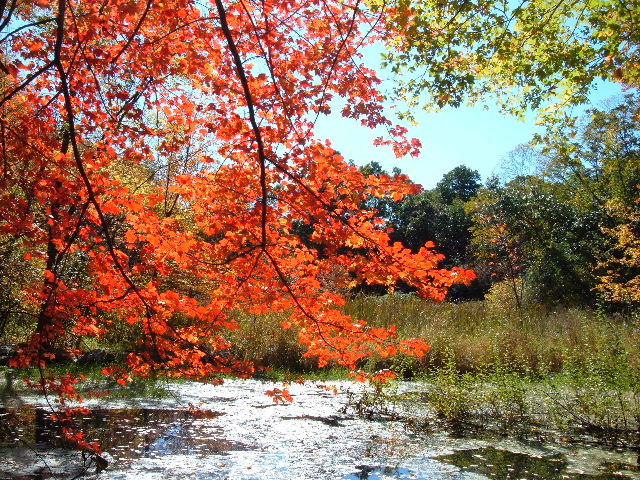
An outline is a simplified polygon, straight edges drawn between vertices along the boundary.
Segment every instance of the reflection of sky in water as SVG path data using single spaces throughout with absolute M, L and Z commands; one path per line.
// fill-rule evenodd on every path
M 306 479 L 371 480 L 461 480 L 512 479 L 579 480 L 640 479 L 640 473 L 627 473 L 626 478 L 607 473 L 601 464 L 607 461 L 614 466 L 609 472 L 619 470 L 620 462 L 630 462 L 631 456 L 597 449 L 572 450 L 555 446 L 528 445 L 508 439 L 495 443 L 480 440 L 451 438 L 444 433 L 418 435 L 409 433 L 399 422 L 374 422 L 338 413 L 346 396 L 336 396 L 310 383 L 304 386 L 292 385 L 295 403 L 285 406 L 275 406 L 263 393 L 277 385 L 251 381 L 231 380 L 221 387 L 182 382 L 171 387 L 175 397 L 160 400 L 116 401 L 101 399 L 100 406 L 108 405 L 111 409 L 98 409 L 82 422 L 90 439 L 99 439 L 109 456 L 110 468 L 99 475 L 99 479 L 145 479 L 186 478 L 216 480 L 302 480 Z M 14 447 L 0 449 L 0 460 L 8 459 L 12 471 L 0 464 L 0 478 L 9 471 L 13 475 L 34 471 L 35 460 L 29 464 L 29 454 L 17 449 L 12 439 L 0 437 L 0 447 Z M 32 409 L 24 412 L 27 424 L 22 434 L 28 441 L 36 436 L 34 425 L 38 424 Z M 199 404 L 211 413 L 202 417 L 175 409 L 178 405 Z M 66 468 L 59 449 L 45 454 L 60 473 Z M 51 439 L 49 448 L 59 446 Z
M 491 479 L 508 480 L 513 479 L 518 480 L 529 479 L 552 480 L 619 480 L 624 477 L 612 472 L 607 472 L 591 475 L 578 472 L 567 471 L 568 464 L 567 457 L 560 453 L 548 455 L 534 455 L 508 451 L 491 447 L 484 447 L 475 449 L 459 450 L 447 455 L 437 457 L 437 459 L 457 466 L 467 472 L 474 472 L 485 476 Z
M 406 468 L 398 467 L 380 467 L 358 466 L 358 473 L 351 474 L 344 477 L 344 480 L 381 480 L 396 479 L 400 480 L 411 479 L 424 480 L 429 479 L 442 478 L 444 477 L 435 477 L 434 474 L 427 476 L 414 472 Z M 455 478 L 453 477 L 445 477 L 448 478 Z

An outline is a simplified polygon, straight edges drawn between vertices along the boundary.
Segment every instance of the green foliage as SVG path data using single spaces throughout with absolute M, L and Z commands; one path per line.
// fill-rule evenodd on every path
M 415 251 L 422 247 L 426 241 L 434 241 L 435 237 L 434 230 L 437 223 L 437 201 L 432 193 L 428 192 L 424 192 L 406 198 L 393 207 L 390 223 L 395 227 L 394 239 L 401 242 L 407 247 Z
M 400 336 L 424 336 L 433 347 L 422 363 L 409 366 L 427 381 L 419 395 L 399 394 L 392 389 L 352 397 L 351 402 L 365 416 L 380 416 L 382 412 L 400 412 L 412 427 L 423 428 L 443 422 L 461 432 L 476 430 L 535 438 L 582 438 L 616 445 L 633 443 L 640 420 L 640 330 L 634 325 L 600 311 L 574 309 L 546 311 L 535 305 L 525 305 L 520 313 L 513 306 L 503 305 L 497 309 L 487 302 L 469 302 L 461 304 L 433 304 L 405 294 L 380 297 L 356 297 L 344 307 L 352 314 L 365 318 L 372 326 L 397 323 Z M 396 362 L 403 368 L 404 360 L 400 357 Z
M 364 208 L 377 211 L 380 218 L 389 219 L 393 214 L 398 202 L 387 196 L 382 197 L 369 197 L 362 206 Z M 393 168 L 391 175 L 386 171 L 382 167 L 378 162 L 373 161 L 359 168 L 360 171 L 367 176 L 372 175 L 379 176 L 384 175 L 397 176 L 402 175 L 401 170 L 396 167 Z
M 527 398 L 530 387 L 530 382 L 527 376 L 514 370 L 514 366 L 498 358 L 475 373 L 462 373 L 457 370 L 453 351 L 447 351 L 445 365 L 435 369 L 429 380 L 430 386 L 424 397 L 428 405 L 438 417 L 459 426 L 470 425 L 490 427 L 502 433 L 506 433 L 525 422 L 530 409 Z
M 613 80 L 636 86 L 640 83 L 640 35 L 637 28 L 640 12 L 637 3 L 624 0 L 605 1 L 581 0 L 570 2 L 554 2 L 547 0 L 530 0 L 519 2 L 500 0 L 451 1 L 433 0 L 395 0 L 396 16 L 391 26 L 385 60 L 395 73 L 404 72 L 408 78 L 397 87 L 396 92 L 414 106 L 424 102 L 429 107 L 458 106 L 466 100 L 472 103 L 492 97 L 506 111 L 522 115 L 528 108 L 554 108 L 585 102 L 588 93 L 598 79 Z
M 479 172 L 469 168 L 461 164 L 445 174 L 437 184 L 435 190 L 440 196 L 443 202 L 448 205 L 452 203 L 457 199 L 466 202 L 476 195 L 481 185 Z
M 533 376 L 526 372 L 517 371 L 517 364 L 497 358 L 477 372 L 462 373 L 457 370 L 453 354 L 448 352 L 446 364 L 434 370 L 422 398 L 435 416 L 459 427 L 480 428 L 502 434 L 531 435 L 542 430 L 566 432 L 575 435 L 586 434 L 607 443 L 616 444 L 632 440 L 640 423 L 640 372 L 628 357 L 628 351 L 613 349 L 605 352 L 568 352 L 565 368 L 560 375 Z
M 378 216 L 386 220 L 389 226 L 393 229 L 392 240 L 401 242 L 405 246 L 416 252 L 428 242 L 434 242 L 438 252 L 445 255 L 445 260 L 441 263 L 442 267 L 463 266 L 467 264 L 466 250 L 470 239 L 469 228 L 472 222 L 464 207 L 464 202 L 476 194 L 480 186 L 480 177 L 477 171 L 461 165 L 446 173 L 435 189 L 407 196 L 402 201 L 395 201 L 388 197 L 380 198 L 371 198 L 366 201 L 366 208 L 377 210 Z M 371 162 L 359 169 L 367 175 L 389 175 L 377 162 Z M 394 169 L 393 175 L 401 174 L 399 170 Z
M 437 416 L 448 422 L 461 423 L 468 419 L 476 404 L 477 398 L 477 392 L 474 387 L 472 375 L 468 373 L 460 373 L 456 367 L 454 354 L 451 350 L 447 350 L 444 365 L 437 369 L 431 380 L 432 386 L 425 396 L 428 404 L 433 410 Z
M 638 125 L 637 111 L 639 99 L 637 95 L 628 95 L 618 103 L 608 110 L 589 109 L 580 121 L 564 123 L 548 129 L 545 134 L 537 136 L 533 145 L 544 159 L 543 178 L 555 183 L 564 194 L 564 200 L 585 211 L 602 210 L 608 200 L 615 199 L 626 206 L 634 206 L 638 197 L 637 187 L 640 183 L 640 129 Z
M 487 263 L 486 269 L 496 278 L 513 280 L 524 275 L 536 301 L 549 304 L 558 303 L 571 304 L 593 301 L 592 289 L 596 281 L 593 270 L 598 252 L 605 240 L 599 228 L 600 211 L 582 211 L 576 206 L 566 202 L 555 184 L 543 181 L 535 176 L 515 179 L 496 191 L 486 191 L 468 206 L 474 220 L 472 241 L 479 259 Z
M 548 418 L 561 427 L 568 427 L 589 433 L 614 436 L 618 433 L 633 430 L 640 425 L 640 367 L 630 357 L 630 351 L 615 343 L 606 350 L 568 352 L 565 368 L 561 375 L 550 378 L 540 386 L 542 402 L 547 405 Z
M 390 210 L 390 223 L 395 230 L 393 239 L 399 241 L 416 252 L 428 241 L 434 242 L 438 251 L 445 255 L 444 266 L 463 266 L 468 264 L 467 249 L 470 239 L 471 218 L 464 209 L 464 202 L 474 196 L 480 187 L 479 172 L 460 166 L 445 174 L 434 190 L 412 195 L 399 202 L 392 204 Z
M 609 259 L 634 257 L 614 248 L 607 232 L 621 222 L 607 207 L 608 202 L 615 201 L 632 211 L 637 209 L 638 191 L 636 185 L 640 184 L 640 135 L 636 119 L 637 97 L 629 96 L 608 110 L 589 110 L 580 122 L 573 121 L 553 126 L 528 144 L 519 146 L 506 160 L 502 169 L 506 184 L 496 178 L 481 189 L 479 173 L 461 165 L 445 174 L 434 189 L 408 196 L 400 201 L 372 198 L 371 205 L 393 230 L 392 239 L 417 252 L 426 242 L 433 242 L 437 251 L 445 255 L 443 267 L 458 265 L 475 269 L 479 279 L 470 287 L 451 288 L 448 300 L 480 298 L 497 282 L 509 285 L 517 308 L 525 301 L 551 305 L 595 305 L 596 288 L 608 274 L 597 269 L 598 264 L 604 269 Z M 635 269 L 619 266 L 610 274 L 634 282 Z M 387 174 L 376 162 L 362 167 L 363 172 L 373 175 Z
M 551 129 L 527 147 L 519 147 L 516 160 L 526 157 L 544 170 L 540 175 L 517 176 L 507 183 L 482 190 L 465 205 L 472 218 L 472 245 L 480 275 L 490 276 L 493 280 L 514 282 L 518 278 L 531 294 L 534 301 L 547 304 L 595 303 L 594 289 L 599 281 L 596 266 L 625 253 L 614 253 L 605 232 L 620 221 L 607 205 L 614 201 L 633 212 L 637 209 L 638 191 L 636 185 L 640 184 L 640 131 L 634 118 L 637 99 L 630 96 L 608 111 L 590 110 L 580 125 L 568 124 Z M 626 267 L 626 271 L 619 270 L 614 274 L 634 278 L 633 268 Z M 525 166 L 513 165 L 516 171 L 525 171 Z
M 509 371 L 503 364 L 499 363 L 494 366 L 490 366 L 484 374 L 479 379 L 482 387 L 479 400 L 482 406 L 483 414 L 495 423 L 495 427 L 502 435 L 514 430 L 522 430 L 529 418 L 532 406 L 530 405 L 528 397 L 530 393 L 530 379 L 518 372 Z

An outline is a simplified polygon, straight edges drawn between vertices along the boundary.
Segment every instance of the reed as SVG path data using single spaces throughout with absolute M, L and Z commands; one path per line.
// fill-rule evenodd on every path
M 607 316 L 596 310 L 573 308 L 548 309 L 538 305 L 530 305 L 520 310 L 498 306 L 488 301 L 480 301 L 461 303 L 433 303 L 409 294 L 396 294 L 375 297 L 362 295 L 351 299 L 344 310 L 355 317 L 366 320 L 371 326 L 388 326 L 395 323 L 401 338 L 419 337 L 425 339 L 431 346 L 430 353 L 416 365 L 422 369 L 443 366 L 450 353 L 455 359 L 455 365 L 458 371 L 477 371 L 497 360 L 507 363 L 522 371 L 535 372 L 560 372 L 570 356 L 573 361 L 580 361 L 588 355 L 605 353 L 614 348 L 625 350 L 630 362 L 637 363 L 640 356 L 640 330 L 639 325 L 614 316 Z

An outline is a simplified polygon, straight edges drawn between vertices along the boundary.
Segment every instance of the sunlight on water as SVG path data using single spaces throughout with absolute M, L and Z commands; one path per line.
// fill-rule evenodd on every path
M 347 396 L 333 394 L 313 383 L 291 386 L 295 402 L 289 405 L 276 405 L 263 393 L 275 385 L 256 381 L 231 380 L 221 387 L 191 383 L 170 385 L 171 395 L 164 399 L 112 400 L 101 399 L 90 414 L 80 420 L 88 439 L 100 441 L 109 467 L 99 475 L 100 479 L 150 479 L 173 478 L 253 480 L 335 479 L 344 480 L 480 480 L 493 479 L 538 480 L 609 480 L 640 479 L 632 452 L 620 453 L 596 448 L 560 447 L 556 445 L 528 444 L 506 439 L 495 441 L 453 437 L 445 432 L 417 434 L 407 431 L 402 423 L 391 421 L 369 421 L 340 412 Z M 0 477 L 17 479 L 68 478 L 78 472 L 81 465 L 79 454 L 69 450 L 37 398 L 29 398 L 29 407 L 0 409 Z M 188 405 L 197 405 L 203 410 L 198 415 L 188 411 Z M 342 389 L 353 385 L 342 382 Z

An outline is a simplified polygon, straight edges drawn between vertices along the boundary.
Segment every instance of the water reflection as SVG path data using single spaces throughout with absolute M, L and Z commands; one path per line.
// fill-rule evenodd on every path
M 98 441 L 104 451 L 109 453 L 111 460 L 110 468 L 123 467 L 135 459 L 161 457 L 171 455 L 217 455 L 236 450 L 247 450 L 249 447 L 241 443 L 224 438 L 221 428 L 209 424 L 207 420 L 218 415 L 212 411 L 195 414 L 181 410 L 140 408 L 142 409 L 93 409 L 89 415 L 77 419 L 79 426 L 89 441 Z M 58 449 L 65 450 L 72 448 L 62 436 L 58 425 L 50 419 L 49 411 L 42 408 L 26 408 L 16 409 L 0 408 L 0 458 L 7 459 L 25 454 L 24 448 L 33 446 L 33 452 L 47 452 Z M 52 475 L 45 470 L 28 476 L 13 476 L 8 478 L 47 478 Z M 10 473 L 0 467 L 0 475 Z
M 358 472 L 347 476 L 342 480 L 384 480 L 388 479 L 401 480 L 407 479 L 416 480 L 426 480 L 426 478 L 406 468 L 396 467 L 374 467 L 365 465 L 357 466 Z
M 460 450 L 448 455 L 436 457 L 437 459 L 459 467 L 465 471 L 479 473 L 491 479 L 502 480 L 607 480 L 620 480 L 627 477 L 617 473 L 606 473 L 591 475 L 567 471 L 568 463 L 565 456 L 560 454 L 537 456 L 497 449 L 492 447 Z
M 603 480 L 640 479 L 640 472 L 634 471 L 636 454 L 595 448 L 536 443 L 524 443 L 514 439 L 457 438 L 443 431 L 410 433 L 401 422 L 373 422 L 343 412 L 347 395 L 335 395 L 320 385 L 291 385 L 295 403 L 275 406 L 264 392 L 278 385 L 242 380 L 230 380 L 220 387 L 189 382 L 172 385 L 172 395 L 164 399 L 141 398 L 128 400 L 101 398 L 89 405 L 94 411 L 78 421 L 88 441 L 99 441 L 109 462 L 108 468 L 98 476 L 99 480 L 129 480 L 175 478 L 253 480 L 481 480 L 494 479 Z M 74 478 L 78 471 L 79 453 L 70 450 L 44 407 L 0 408 L 0 479 Z M 180 405 L 199 404 L 210 411 L 203 416 L 174 408 L 177 401 Z M 42 406 L 42 401 L 33 396 L 27 403 Z

